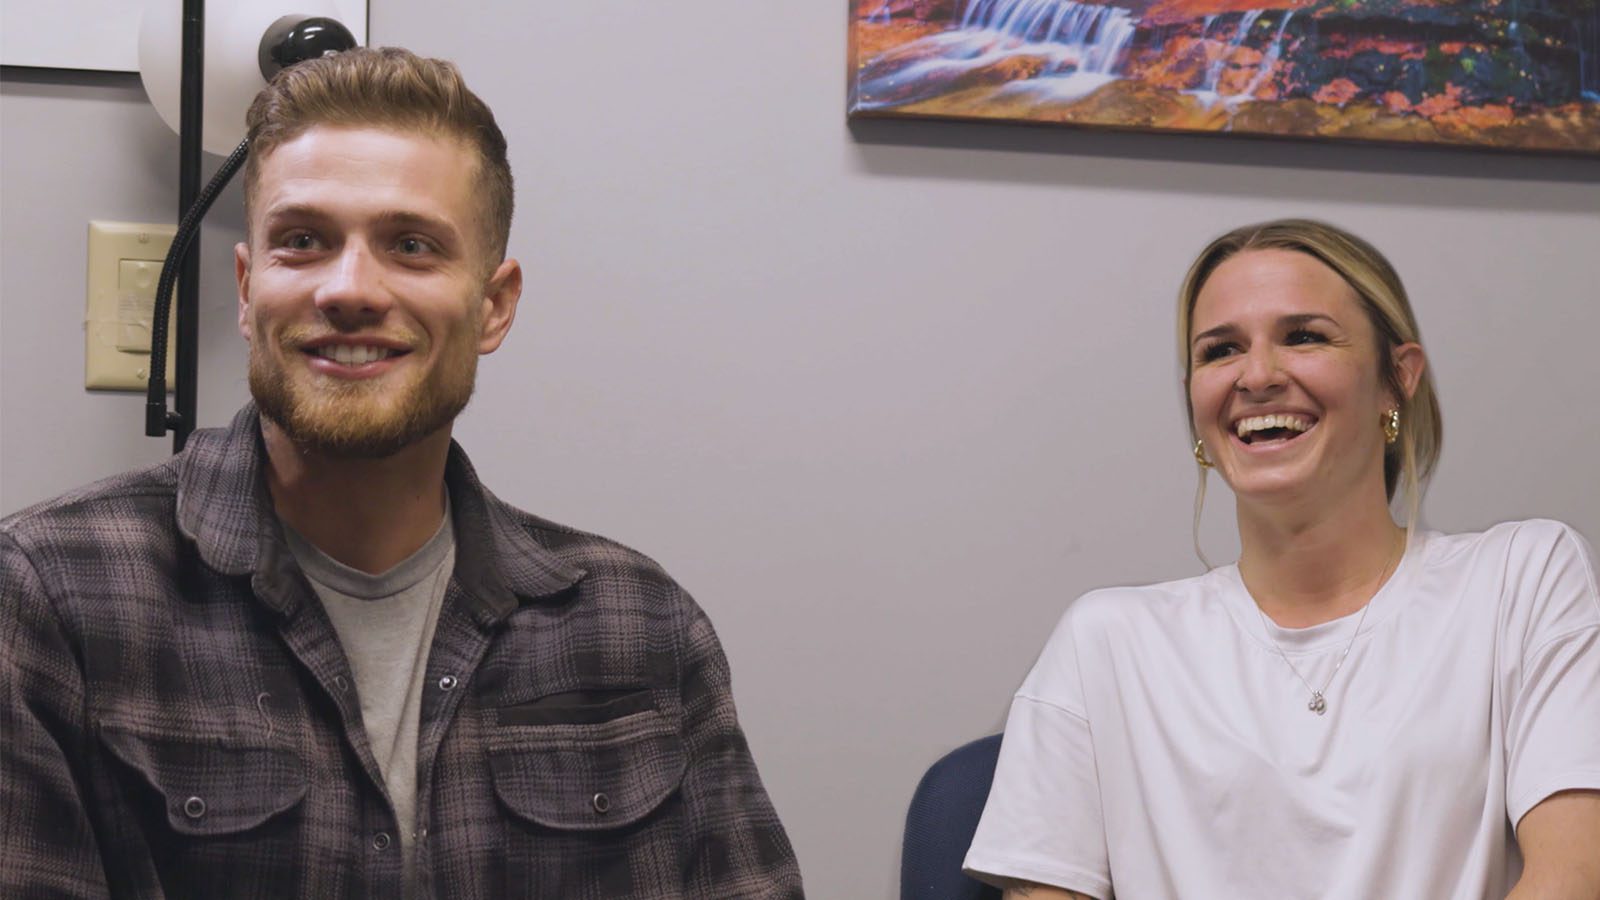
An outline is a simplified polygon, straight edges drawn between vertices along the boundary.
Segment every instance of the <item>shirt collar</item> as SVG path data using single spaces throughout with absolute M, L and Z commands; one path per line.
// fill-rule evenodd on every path
M 243 575 L 256 571 L 261 538 L 277 534 L 261 468 L 265 456 L 255 404 L 246 404 L 226 428 L 197 430 L 192 434 L 179 458 L 176 506 L 178 526 L 183 535 L 194 542 L 204 563 L 227 575 Z
M 450 494 L 457 546 L 455 578 L 476 602 L 479 615 L 486 623 L 502 619 L 516 608 L 520 600 L 546 599 L 567 590 L 587 573 L 582 569 L 567 563 L 533 538 L 529 528 L 531 517 L 498 500 L 483 487 L 463 449 L 452 440 L 446 467 L 446 484 Z
M 256 406 L 252 403 L 243 407 L 226 428 L 196 430 L 191 436 L 178 462 L 177 522 L 181 533 L 194 542 L 203 562 L 227 575 L 254 575 L 259 588 L 282 582 L 289 555 L 267 493 L 263 471 L 265 453 Z M 482 486 L 463 449 L 452 441 L 445 471 L 457 541 L 455 578 L 473 601 L 475 614 L 487 624 L 508 616 L 521 601 L 553 597 L 575 584 L 586 572 L 565 562 L 534 539 L 523 519 L 530 518 L 499 501 Z M 282 591 L 263 591 L 263 599 L 287 613 L 270 595 L 282 596 Z

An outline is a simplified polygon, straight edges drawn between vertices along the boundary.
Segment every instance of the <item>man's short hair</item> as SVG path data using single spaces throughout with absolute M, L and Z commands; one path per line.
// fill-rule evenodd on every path
M 479 158 L 478 180 L 482 195 L 482 225 L 491 267 L 504 258 L 513 211 L 513 182 L 507 155 L 507 143 L 488 106 L 466 86 L 457 68 L 449 61 L 420 57 L 405 49 L 391 48 L 358 48 L 286 67 L 257 95 L 246 115 L 249 153 L 244 170 L 244 198 L 247 217 L 258 181 L 261 161 L 280 144 L 292 140 L 314 126 L 373 127 L 457 138 L 476 150 Z

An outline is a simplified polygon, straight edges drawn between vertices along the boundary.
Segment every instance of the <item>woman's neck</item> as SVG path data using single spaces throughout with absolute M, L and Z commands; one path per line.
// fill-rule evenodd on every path
M 1385 503 L 1345 503 L 1316 516 L 1290 517 L 1251 510 L 1241 504 L 1238 513 L 1242 550 L 1239 562 L 1240 575 L 1263 612 L 1282 627 L 1301 628 L 1330 621 L 1361 609 L 1393 574 L 1405 549 L 1405 530 L 1396 525 Z

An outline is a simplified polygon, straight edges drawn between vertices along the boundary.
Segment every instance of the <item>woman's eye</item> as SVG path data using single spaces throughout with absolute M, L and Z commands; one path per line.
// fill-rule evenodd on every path
M 1297 345 L 1313 343 L 1325 343 L 1326 339 L 1321 333 L 1303 329 L 1298 329 L 1289 333 L 1286 339 L 1286 343 L 1290 345 Z
M 1226 342 L 1220 342 L 1204 347 L 1200 353 L 1201 362 L 1211 362 L 1229 355 L 1237 349 L 1234 344 Z

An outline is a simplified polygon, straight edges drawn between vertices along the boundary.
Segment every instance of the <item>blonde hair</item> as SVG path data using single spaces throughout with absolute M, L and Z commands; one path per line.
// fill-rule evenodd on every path
M 357 48 L 283 68 L 257 96 L 246 114 L 249 153 L 244 170 L 244 198 L 247 217 L 258 182 L 261 162 L 278 146 L 319 125 L 383 128 L 456 138 L 475 150 L 479 161 L 478 181 L 482 198 L 481 224 L 493 266 L 504 257 L 513 211 L 513 182 L 507 155 L 507 143 L 488 106 L 467 88 L 457 68 L 448 61 L 420 57 L 401 48 Z
M 1189 268 L 1178 294 L 1178 335 L 1180 360 L 1184 368 L 1185 404 L 1192 432 L 1193 411 L 1187 388 L 1194 364 L 1190 348 L 1193 309 L 1205 282 L 1221 263 L 1248 250 L 1277 249 L 1307 254 L 1331 268 L 1355 291 L 1376 335 L 1379 376 L 1399 403 L 1400 435 L 1384 452 L 1385 494 L 1392 503 L 1399 487 L 1405 488 L 1408 530 L 1417 522 L 1422 494 L 1436 464 L 1442 444 L 1442 418 L 1432 377 L 1426 367 L 1411 397 L 1406 396 L 1392 349 L 1404 343 L 1421 343 L 1420 331 L 1401 279 L 1386 258 L 1368 242 L 1336 226 L 1308 219 L 1284 219 L 1240 227 L 1213 240 Z

